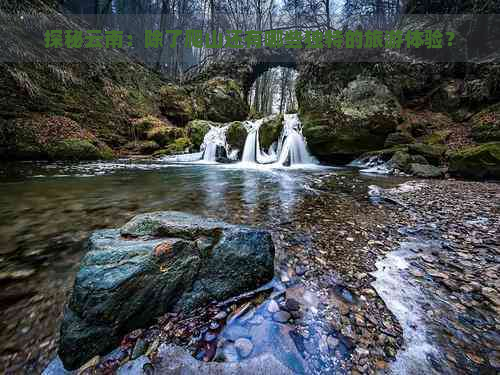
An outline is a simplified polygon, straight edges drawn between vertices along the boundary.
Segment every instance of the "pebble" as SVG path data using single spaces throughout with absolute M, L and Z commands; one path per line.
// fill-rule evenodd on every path
M 291 311 L 298 311 L 300 308 L 300 304 L 294 299 L 290 299 L 292 298 L 288 299 L 287 298 L 285 305 L 285 309 L 290 312 Z
M 234 345 L 239 355 L 243 358 L 245 358 L 249 356 L 253 349 L 253 345 L 251 341 L 249 339 L 243 338 L 239 338 L 241 339 L 236 340 Z
M 281 310 L 283 311 L 279 311 L 273 314 L 273 319 L 278 322 L 283 323 L 287 323 L 291 316 L 288 312 Z

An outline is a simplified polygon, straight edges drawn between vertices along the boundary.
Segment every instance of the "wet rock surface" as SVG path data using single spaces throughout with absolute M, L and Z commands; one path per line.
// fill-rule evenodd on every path
M 269 233 L 223 223 L 218 221 L 177 212 L 160 212 L 137 216 L 119 230 L 106 230 L 95 232 L 89 240 L 89 251 L 82 261 L 70 301 L 62 322 L 59 355 L 68 369 L 76 369 L 95 355 L 103 354 L 117 344 L 121 336 L 132 329 L 144 327 L 155 318 L 174 308 L 189 310 L 213 300 L 222 300 L 255 288 L 271 279 L 273 275 L 274 247 Z M 132 353 L 134 359 L 145 352 L 145 343 L 137 342 Z

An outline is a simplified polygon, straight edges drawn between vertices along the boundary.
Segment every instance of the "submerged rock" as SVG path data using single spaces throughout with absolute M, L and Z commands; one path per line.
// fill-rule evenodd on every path
M 265 231 L 236 226 L 214 220 L 177 212 L 159 212 L 148 214 L 138 215 L 119 230 L 102 230 L 94 232 L 89 241 L 89 251 L 82 261 L 62 323 L 59 354 L 67 369 L 75 369 L 97 354 L 104 354 L 118 344 L 121 337 L 134 329 L 146 326 L 155 318 L 173 309 L 189 310 L 213 300 L 222 300 L 253 289 L 271 280 L 273 275 L 274 248 L 270 234 Z

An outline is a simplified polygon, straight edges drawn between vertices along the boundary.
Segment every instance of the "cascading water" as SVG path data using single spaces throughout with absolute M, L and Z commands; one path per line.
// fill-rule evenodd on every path
M 253 121 L 245 121 L 244 126 L 247 132 L 247 135 L 243 151 L 242 160 L 243 163 L 270 163 L 275 160 L 265 153 L 261 151 L 259 141 L 259 130 L 262 124 L 267 121 L 271 120 L 270 116 L 265 118 L 260 119 Z
M 215 162 L 218 156 L 217 153 L 218 149 L 222 149 L 226 151 L 226 155 L 228 154 L 226 138 L 226 133 L 229 126 L 225 126 L 221 127 L 210 126 L 209 132 L 205 135 L 204 140 L 200 148 L 203 153 L 203 160 L 209 162 Z
M 229 126 L 227 125 L 222 127 L 210 126 L 210 129 L 204 137 L 203 143 L 200 147 L 201 152 L 186 154 L 174 155 L 163 158 L 164 161 L 173 162 L 193 162 L 202 160 L 205 162 L 216 162 L 219 157 L 228 157 L 229 159 L 234 158 L 237 154 L 239 150 L 230 150 L 226 140 L 226 132 Z
M 279 155 L 277 164 L 282 165 L 311 164 L 317 164 L 317 160 L 310 154 L 307 148 L 306 142 L 302 134 L 302 129 L 300 121 L 297 114 L 284 114 L 284 125 L 282 133 L 279 140 L 277 154 Z

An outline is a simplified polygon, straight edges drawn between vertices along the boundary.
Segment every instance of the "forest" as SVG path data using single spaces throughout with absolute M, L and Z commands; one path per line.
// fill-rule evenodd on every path
M 499 374 L 500 363 L 500 0 L 0 0 L 0 219 L 0 373 L 57 375 L 126 374 L 354 374 Z

